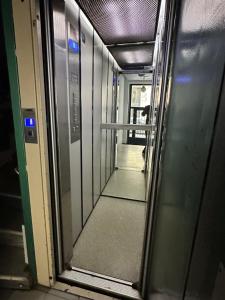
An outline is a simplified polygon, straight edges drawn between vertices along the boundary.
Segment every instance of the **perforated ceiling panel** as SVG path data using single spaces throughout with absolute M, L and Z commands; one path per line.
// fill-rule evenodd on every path
M 98 32 L 106 45 L 123 43 L 151 41 L 154 40 L 155 31 L 158 7 L 159 0 L 76 0 L 91 21 L 95 28 Z
M 154 43 L 149 45 L 143 45 L 129 46 L 125 46 L 109 47 L 109 49 L 112 54 L 122 69 L 128 69 L 135 68 L 143 66 L 148 66 L 152 64 L 152 60 L 154 47 Z
M 154 42 L 157 23 L 157 17 L 161 0 L 77 0 L 77 2 L 87 16 L 105 44 L 106 45 L 111 45 L 109 49 L 122 69 L 130 69 L 133 67 L 151 65 L 154 47 L 154 43 L 150 45 L 149 44 L 143 45 L 132 45 L 140 42 Z M 119 44 L 129 44 L 133 44 L 128 46 Z

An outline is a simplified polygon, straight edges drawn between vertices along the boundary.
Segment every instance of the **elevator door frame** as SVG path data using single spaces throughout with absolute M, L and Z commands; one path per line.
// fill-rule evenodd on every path
M 54 191 L 52 195 L 54 199 L 53 220 L 54 224 L 56 224 L 57 230 L 55 230 L 54 237 L 55 247 L 57 250 L 56 268 L 58 276 L 57 275 L 58 280 L 89 289 L 112 295 L 125 296 L 135 299 L 141 299 L 138 291 L 132 287 L 132 283 L 121 280 L 117 280 L 113 278 L 99 274 L 82 270 L 68 266 L 68 270 L 59 270 L 58 261 L 60 264 L 61 238 L 62 233 L 60 228 L 61 224 L 60 217 L 60 212 L 55 211 L 58 205 L 58 186 L 53 182 Z M 54 115 L 52 120 L 49 121 L 52 127 L 49 132 L 49 139 L 51 146 L 50 152 L 52 151 L 56 151 L 56 134 L 52 139 L 52 134 L 55 130 Z M 148 249 L 145 241 L 144 245 L 142 270 L 141 275 L 141 284 L 145 271 L 143 270 L 147 268 L 145 255 Z M 45 30 L 45 37 L 50 46 L 51 42 L 50 37 L 50 28 L 47 28 L 47 34 Z M 57 173 L 57 160 L 52 161 L 50 167 L 53 167 L 53 173 Z M 54 95 L 53 86 L 47 86 L 48 91 L 52 96 Z M 53 74 L 51 67 L 47 69 L 47 73 L 51 78 Z M 53 111 L 48 114 L 54 114 L 54 101 L 52 97 L 51 102 Z M 47 51 L 49 58 L 52 57 L 51 49 L 49 48 L 45 51 Z M 45 22 L 50 23 L 48 18 L 48 14 L 45 13 Z M 146 236 L 151 228 L 147 222 Z M 80 279 L 76 276 L 80 273 Z M 141 291 L 144 289 L 141 285 Z
M 66 267 L 65 261 L 63 261 L 63 251 L 61 242 L 63 233 L 61 227 L 62 225 L 60 216 L 60 212 L 58 186 L 59 185 L 57 171 L 58 173 L 57 146 L 57 134 L 55 110 L 54 85 L 52 85 L 53 79 L 53 60 L 48 63 L 50 64 L 45 64 L 45 68 L 46 94 L 48 98 L 49 105 L 47 105 L 47 118 L 49 126 L 48 129 L 48 136 L 50 151 L 50 168 L 52 184 L 53 212 L 53 218 L 54 244 L 56 251 L 55 270 L 56 268 L 56 279 L 63 282 L 68 282 L 87 289 L 101 292 L 109 295 L 123 297 L 123 296 L 135 299 L 140 299 L 140 295 L 138 291 L 132 288 L 132 282 L 130 282 L 91 272 L 72 267 L 68 263 Z M 41 7 L 44 18 L 44 22 L 49 25 L 42 26 L 42 30 L 45 29 L 44 39 L 47 40 L 42 44 L 46 46 L 42 49 L 47 52 L 42 57 L 49 57 L 50 61 L 53 58 L 51 46 L 50 34 L 51 22 L 49 18 L 48 9 L 49 9 L 46 3 L 43 4 L 46 5 Z M 43 7 L 45 8 L 43 14 Z
M 136 107 L 132 106 L 132 92 L 133 86 L 152 86 L 151 84 L 147 84 L 145 83 L 141 84 L 137 83 L 135 84 L 131 83 L 129 87 L 129 98 L 128 117 L 128 121 L 130 125 L 131 123 L 131 112 L 133 108 L 134 111 L 133 116 L 134 114 L 134 119 L 132 124 L 136 124 L 136 121 L 137 111 L 143 111 L 145 107 L 141 107 L 141 106 Z M 136 130 L 132 130 L 132 137 L 129 136 L 130 132 L 129 130 L 127 133 L 127 144 L 134 145 L 141 145 L 146 146 L 147 142 L 147 138 L 144 131 L 144 136 L 145 137 L 141 138 L 136 137 Z M 149 105 L 151 105 L 151 97 L 150 97 L 148 106 Z M 146 116 L 143 117 L 146 118 Z
M 12 5 L 12 1 L 11 0 L 7 1 L 1 1 L 1 5 L 3 26 L 8 71 L 9 81 L 10 95 L 12 108 L 15 136 L 18 165 L 20 175 L 19 177 L 20 181 L 21 197 L 26 239 L 26 243 L 29 266 L 33 281 L 36 282 L 37 278 L 34 244 L 33 230 L 31 214 L 31 210 L 29 190 L 28 179 L 26 165 L 26 158 L 24 138 L 23 123 L 21 115 L 21 105 L 19 80 L 18 75 L 18 71 L 17 58 L 15 54 L 16 45 L 14 31 L 13 12 Z

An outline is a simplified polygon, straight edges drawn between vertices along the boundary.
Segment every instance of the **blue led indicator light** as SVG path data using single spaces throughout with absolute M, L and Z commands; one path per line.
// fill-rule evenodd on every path
M 25 125 L 25 127 L 30 127 L 34 128 L 35 126 L 35 119 L 33 118 L 26 118 L 24 119 Z
M 69 39 L 68 42 L 69 49 L 70 49 L 75 53 L 79 53 L 79 45 L 75 40 L 71 39 Z

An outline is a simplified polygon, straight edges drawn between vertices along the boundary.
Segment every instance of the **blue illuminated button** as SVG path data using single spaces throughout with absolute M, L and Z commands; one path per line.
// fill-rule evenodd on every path
M 75 40 L 71 39 L 69 39 L 68 42 L 69 49 L 70 49 L 75 53 L 79 53 L 79 45 Z
M 24 119 L 25 125 L 25 127 L 35 127 L 35 119 L 33 118 L 26 118 Z

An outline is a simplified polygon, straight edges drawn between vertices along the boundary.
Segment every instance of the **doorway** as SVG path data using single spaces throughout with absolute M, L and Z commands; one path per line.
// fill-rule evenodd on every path
M 130 87 L 130 91 L 129 116 L 129 123 L 132 124 L 144 125 L 149 123 L 150 108 L 151 90 L 151 85 L 143 84 L 131 84 Z M 146 135 L 145 131 L 141 130 L 129 130 L 128 133 L 128 144 L 135 145 L 146 145 Z
M 52 185 L 58 193 L 54 199 L 54 221 L 57 225 L 55 229 L 55 246 L 58 250 L 57 257 L 57 272 L 59 280 L 70 282 L 86 286 L 91 289 L 99 289 L 105 292 L 140 299 L 139 291 L 142 272 L 143 251 L 145 231 L 145 225 L 148 199 L 147 188 L 149 184 L 148 169 L 144 167 L 143 145 L 150 143 L 145 134 L 151 131 L 151 124 L 146 124 L 146 119 L 141 117 L 141 112 L 151 99 L 151 85 L 144 83 L 133 85 L 133 97 L 130 106 L 136 113 L 136 120 L 129 122 L 117 123 L 116 110 L 119 94 L 129 94 L 126 78 L 112 53 L 102 40 L 86 15 L 74 1 L 66 0 L 64 5 L 60 0 L 54 0 L 53 5 L 53 11 L 45 15 L 52 17 L 53 32 L 47 32 L 45 37 L 52 36 L 52 60 L 55 72 L 54 87 L 52 102 L 48 109 L 48 118 L 54 121 L 55 127 L 49 131 L 49 137 L 51 141 L 51 151 L 55 153 L 57 159 L 51 161 L 50 167 L 54 169 L 57 176 Z M 132 152 L 129 148 L 116 151 L 119 130 L 127 137 L 128 132 L 135 132 L 136 145 L 126 144 L 130 147 L 141 147 Z M 131 75 L 138 76 L 139 72 L 134 69 Z M 52 130 L 58 135 L 52 140 Z M 118 73 L 123 80 L 124 86 L 118 79 Z M 129 107 L 129 99 L 127 103 L 126 118 Z M 139 164 L 134 158 L 139 154 Z M 150 68 L 143 71 L 149 75 Z M 76 50 L 71 48 L 71 44 L 76 46 Z

